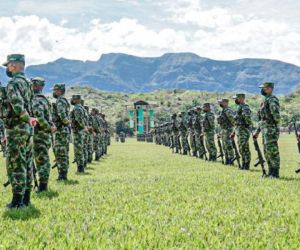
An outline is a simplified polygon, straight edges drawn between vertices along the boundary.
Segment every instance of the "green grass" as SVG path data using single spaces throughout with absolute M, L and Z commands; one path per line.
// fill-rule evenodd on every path
M 293 172 L 298 166 L 299 156 L 293 136 L 284 135 L 280 140 L 282 163 L 281 180 L 261 179 L 260 168 L 252 168 L 251 172 L 240 171 L 236 168 L 210 163 L 186 156 L 175 155 L 167 148 L 153 144 L 139 143 L 132 139 L 123 144 L 114 143 L 109 149 L 109 155 L 100 162 L 91 165 L 87 175 L 76 175 L 74 164 L 70 170 L 70 182 L 60 184 L 55 181 L 57 171 L 52 171 L 51 180 L 51 192 L 47 194 L 34 195 L 32 207 L 19 211 L 8 211 L 4 208 L 11 196 L 10 190 L 1 187 L 0 218 L 0 249 L 150 249 L 193 249 L 197 248 L 218 249 L 300 249 L 300 201 L 299 197 L 300 177 Z M 1 168 L 1 182 L 6 180 L 4 167 Z M 256 153 L 252 150 L 254 159 Z

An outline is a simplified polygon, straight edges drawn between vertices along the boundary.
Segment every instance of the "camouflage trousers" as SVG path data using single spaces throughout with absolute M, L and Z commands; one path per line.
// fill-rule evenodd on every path
M 204 141 L 203 136 L 202 137 L 200 132 L 195 132 L 195 137 L 196 147 L 196 151 L 200 152 L 199 153 L 199 156 L 203 156 L 206 150 L 204 145 Z
M 205 142 L 207 150 L 209 154 L 209 159 L 216 159 L 217 155 L 217 151 L 214 138 L 215 132 L 213 131 L 208 131 L 204 133 L 205 137 Z
M 69 164 L 69 151 L 70 135 L 69 128 L 64 128 L 58 129 L 56 133 L 55 134 L 54 145 L 53 149 L 55 156 L 57 167 L 59 172 L 66 173 L 68 172 Z
M 89 132 L 84 132 L 84 141 L 83 145 L 84 157 L 85 165 L 86 165 L 88 160 L 89 154 L 88 147 L 89 149 Z
M 239 153 L 241 154 L 242 162 L 243 165 L 246 164 L 250 163 L 251 159 L 251 153 L 250 149 L 249 142 L 250 135 L 251 133 L 249 129 L 244 127 L 238 127 L 237 130 L 237 137 L 238 141 Z
M 175 151 L 179 151 L 181 150 L 180 139 L 179 133 L 173 133 L 172 138 L 173 138 L 172 143 L 172 148 L 174 148 L 177 150 Z
M 51 167 L 49 155 L 49 150 L 51 146 L 51 135 L 48 133 L 42 132 L 39 132 L 35 133 L 33 138 L 34 146 L 33 145 L 34 151 L 34 156 L 37 172 L 39 177 L 39 181 L 42 183 L 48 183 L 50 172 Z
M 188 140 L 188 136 L 187 132 L 181 132 L 180 134 L 181 144 L 183 151 L 188 152 L 190 151 L 190 148 Z
M 280 167 L 280 157 L 278 145 L 279 134 L 279 130 L 280 129 L 275 126 L 271 126 L 262 129 L 263 142 L 264 146 L 264 153 L 269 169 L 279 169 Z
M 101 135 L 100 133 L 96 133 L 96 135 L 94 137 L 94 151 L 96 155 L 96 159 L 97 158 L 101 156 Z
M 230 137 L 233 131 L 233 128 L 229 128 L 227 129 L 223 129 L 221 130 L 221 134 L 222 144 L 226 161 L 234 159 L 235 155 L 233 146 L 232 141 Z
M 85 166 L 85 158 L 84 145 L 85 135 L 86 135 L 85 131 L 81 130 L 82 131 L 75 131 L 73 132 L 73 136 L 74 142 L 73 140 L 74 148 L 74 153 L 75 161 L 77 164 L 77 166 Z
M 90 163 L 93 159 L 93 134 L 89 133 L 88 138 L 88 158 L 87 158 Z
M 8 180 L 12 187 L 12 193 L 17 194 L 24 195 L 25 190 L 32 190 L 33 172 L 33 143 L 32 132 L 28 125 L 23 125 L 10 129 L 6 129 L 7 137 L 6 160 L 6 164 Z
M 197 150 L 196 140 L 195 136 L 195 132 L 193 131 L 189 131 L 189 137 L 190 145 L 192 152 L 196 152 Z

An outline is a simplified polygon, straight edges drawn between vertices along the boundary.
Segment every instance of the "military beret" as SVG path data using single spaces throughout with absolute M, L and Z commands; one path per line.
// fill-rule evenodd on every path
M 61 90 L 65 91 L 65 84 L 63 83 L 57 83 L 57 85 L 56 83 L 52 89 L 55 90 Z
M 72 99 L 81 99 L 81 95 L 77 95 L 79 94 L 76 95 L 72 95 Z
M 33 77 L 35 78 L 31 78 L 31 81 L 33 85 L 35 85 L 44 86 L 45 84 L 45 79 L 41 77 Z
M 266 82 L 262 84 L 258 87 L 261 88 L 269 87 L 274 88 L 274 83 L 270 82 Z
M 5 63 L 3 63 L 3 66 L 7 66 L 9 64 L 7 63 L 14 62 L 20 62 L 25 63 L 25 56 L 22 54 L 11 54 L 7 56 L 7 59 Z
M 231 98 L 235 99 L 240 98 L 245 98 L 245 94 L 241 93 L 239 93 L 235 95 Z

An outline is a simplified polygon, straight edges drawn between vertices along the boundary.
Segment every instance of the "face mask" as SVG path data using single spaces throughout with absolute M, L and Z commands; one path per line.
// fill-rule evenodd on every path
M 240 104 L 238 100 L 236 98 L 235 102 L 238 106 Z
M 42 92 L 39 90 L 35 89 L 32 91 L 36 94 Z
M 220 107 L 223 108 L 223 104 L 219 104 Z
M 261 89 L 261 95 L 266 96 L 268 94 L 263 90 L 265 89 Z
M 77 103 L 73 100 L 71 100 L 71 105 L 75 105 Z
M 13 76 L 13 75 L 8 69 L 7 67 L 6 69 L 6 75 L 10 78 L 14 77 Z
M 56 98 L 58 98 L 58 95 L 55 93 L 53 93 L 53 97 Z

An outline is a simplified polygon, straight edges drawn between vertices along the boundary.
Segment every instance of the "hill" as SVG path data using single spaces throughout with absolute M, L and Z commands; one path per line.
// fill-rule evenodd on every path
M 169 53 L 159 57 L 138 57 L 125 54 L 112 53 L 110 54 L 103 54 L 98 61 L 90 61 L 70 60 L 62 58 L 46 64 L 30 66 L 25 70 L 29 77 L 36 76 L 43 76 L 47 81 L 47 92 L 55 82 L 64 82 L 70 85 L 77 84 L 90 86 L 101 90 L 119 92 L 149 92 L 161 89 L 170 89 L 181 88 L 189 90 L 198 90 L 214 92 L 233 91 L 241 90 L 251 93 L 257 93 L 257 86 L 264 81 L 272 81 L 276 82 L 276 90 L 278 94 L 286 94 L 291 92 L 300 82 L 300 67 L 279 61 L 263 59 L 244 59 L 229 61 L 220 61 L 203 58 L 191 53 Z M 0 68 L 0 76 L 3 82 L 4 79 L 4 69 Z

